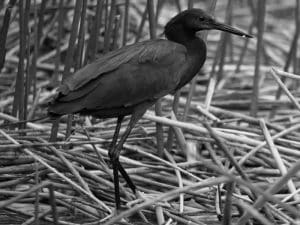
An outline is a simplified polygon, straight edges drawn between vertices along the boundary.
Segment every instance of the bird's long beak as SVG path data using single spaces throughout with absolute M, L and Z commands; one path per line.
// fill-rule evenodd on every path
M 231 33 L 237 35 L 244 37 L 251 38 L 252 38 L 254 37 L 238 29 L 232 27 L 228 25 L 221 23 L 215 21 L 211 26 L 212 26 L 212 29 L 215 29 Z

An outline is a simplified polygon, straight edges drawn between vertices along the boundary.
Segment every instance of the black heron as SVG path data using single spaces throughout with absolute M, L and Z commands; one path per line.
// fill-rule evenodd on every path
M 216 21 L 208 14 L 200 9 L 190 9 L 180 13 L 170 20 L 165 27 L 164 32 L 168 40 L 150 40 L 123 47 L 123 48 L 110 52 L 102 56 L 92 63 L 85 66 L 73 74 L 66 78 L 58 90 L 58 94 L 54 100 L 49 104 L 49 111 L 50 115 L 60 116 L 66 114 L 79 113 L 85 115 L 90 115 L 100 118 L 108 118 L 117 117 L 117 123 L 111 145 L 109 151 L 109 156 L 112 164 L 115 189 L 115 193 L 116 209 L 120 208 L 119 180 L 118 173 L 119 171 L 135 194 L 137 189 L 118 160 L 123 145 L 137 121 L 141 118 L 148 108 L 154 104 L 157 100 L 166 95 L 175 92 L 189 82 L 197 73 L 203 65 L 206 59 L 206 44 L 202 39 L 196 36 L 197 31 L 215 29 L 220 30 L 245 37 L 251 37 L 251 36 L 239 30 Z M 125 131 L 117 144 L 118 136 L 123 118 L 128 115 L 132 115 Z

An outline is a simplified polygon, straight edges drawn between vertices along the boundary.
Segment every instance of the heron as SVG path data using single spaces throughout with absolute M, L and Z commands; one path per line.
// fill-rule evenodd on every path
M 136 194 L 136 187 L 119 161 L 120 153 L 125 142 L 134 126 L 148 109 L 158 100 L 168 94 L 173 94 L 189 82 L 196 75 L 203 65 L 206 59 L 206 43 L 196 34 L 200 31 L 216 29 L 251 39 L 249 34 L 225 24 L 219 22 L 203 10 L 194 8 L 180 12 L 165 25 L 164 32 L 166 39 L 149 40 L 126 46 L 103 55 L 97 59 L 66 78 L 57 90 L 57 95 L 49 105 L 48 111 L 51 116 L 58 117 L 67 114 L 76 114 L 89 115 L 98 118 L 117 118 L 116 127 L 108 153 L 112 165 L 116 210 L 121 208 L 119 185 L 119 171 L 131 190 Z M 125 131 L 118 142 L 118 138 L 122 122 L 125 116 L 131 116 Z

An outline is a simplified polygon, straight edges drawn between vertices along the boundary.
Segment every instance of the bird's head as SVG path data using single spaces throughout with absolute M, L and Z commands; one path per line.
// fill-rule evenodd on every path
M 166 24 L 164 33 L 166 34 L 167 38 L 172 40 L 172 36 L 176 35 L 176 30 L 183 32 L 187 35 L 195 36 L 195 33 L 202 30 L 210 30 L 214 29 L 223 31 L 231 33 L 237 35 L 245 37 L 251 38 L 252 36 L 238 29 L 234 28 L 230 26 L 216 21 L 212 16 L 200 9 L 188 9 L 178 14 L 174 17 Z

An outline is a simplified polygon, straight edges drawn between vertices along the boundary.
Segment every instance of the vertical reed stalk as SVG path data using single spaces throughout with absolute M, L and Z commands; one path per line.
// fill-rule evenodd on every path
M 217 75 L 217 82 L 219 82 L 223 77 L 223 70 L 225 62 L 226 56 L 226 50 L 227 50 L 229 46 L 228 47 L 229 34 L 226 32 L 222 32 L 221 35 L 221 46 L 218 52 L 219 55 L 220 53 L 219 69 Z M 232 21 L 233 1 L 232 0 L 228 0 L 226 11 L 226 15 L 225 22 L 226 24 L 231 25 Z
M 104 53 L 107 53 L 110 49 L 110 43 L 112 39 L 113 28 L 114 20 L 116 12 L 116 0 L 111 0 L 110 12 L 105 31 L 104 44 Z
M 135 42 L 138 42 L 140 39 L 142 35 L 143 29 L 147 18 L 148 12 L 147 8 L 146 6 L 142 15 L 142 17 L 138 30 L 135 40 Z
M 64 21 L 64 0 L 59 0 L 58 10 L 57 27 L 57 37 L 56 48 L 55 65 L 55 69 L 50 82 L 50 86 L 55 87 L 58 85 L 59 81 L 59 68 L 61 61 L 61 52 L 60 48 L 62 41 L 62 36 Z
M 101 27 L 101 23 L 103 12 L 104 0 L 98 0 L 97 3 L 95 15 L 93 20 L 93 24 L 92 29 L 90 33 L 90 37 L 89 39 L 85 57 L 85 64 L 90 61 L 93 61 L 95 58 L 96 54 L 98 51 L 98 37 L 100 32 L 99 31 Z
M 251 109 L 250 113 L 252 117 L 253 116 L 256 117 L 258 108 L 259 91 L 259 87 L 260 67 L 261 57 L 263 49 L 263 37 L 265 20 L 266 2 L 265 0 L 260 0 L 259 2 L 258 0 L 257 11 L 258 11 L 257 28 L 258 31 L 257 38 L 256 56 L 255 61 L 255 70 L 253 84 L 253 89 L 251 103 Z
M 5 47 L 7 36 L 10 20 L 12 8 L 13 8 L 16 2 L 16 0 L 10 0 L 6 8 L 4 17 L 2 25 L 0 32 L 0 71 L 1 71 L 4 65 L 6 53 Z
M 27 46 L 25 45 L 26 46 L 25 51 L 27 55 L 26 56 L 26 67 L 25 65 L 26 71 L 24 75 L 25 79 L 24 80 L 24 97 L 22 105 L 23 105 L 24 109 L 22 120 L 26 120 L 27 118 L 27 114 L 28 98 L 30 90 L 31 85 L 30 82 L 30 78 L 29 67 L 31 59 L 30 54 L 31 39 L 30 37 L 28 25 L 29 23 L 29 19 L 30 7 L 31 3 L 30 0 L 26 0 L 25 11 L 24 22 L 24 26 L 25 38 Z M 22 124 L 22 128 L 25 128 L 25 124 Z
M 73 18 L 73 21 L 71 31 L 66 58 L 64 70 L 63 75 L 63 80 L 65 80 L 70 73 L 71 68 L 73 63 L 73 59 L 75 50 L 75 43 L 77 38 L 80 19 L 81 10 L 82 10 L 83 1 L 79 0 L 77 0 L 75 6 Z
M 18 70 L 16 80 L 15 90 L 14 95 L 14 99 L 12 113 L 13 117 L 18 115 L 19 120 L 24 120 L 24 75 L 25 71 L 24 69 L 24 65 L 26 46 L 26 37 L 24 20 L 25 18 L 24 1 L 19 1 L 19 28 L 20 44 L 19 55 Z M 22 128 L 22 126 L 19 127 Z
M 79 34 L 77 47 L 75 57 L 76 62 L 75 67 L 75 71 L 82 67 L 83 59 L 84 40 L 85 38 L 85 27 L 86 15 L 87 1 L 83 1 L 83 5 L 82 6 L 80 23 L 79 30 Z
M 150 35 L 151 39 L 155 39 L 156 37 L 156 22 L 154 10 L 154 1 L 152 0 L 147 0 L 147 4 L 148 12 L 149 23 Z M 163 156 L 164 141 L 163 134 L 163 128 L 161 124 L 157 123 L 156 124 L 156 130 L 157 146 L 158 154 L 159 156 Z M 162 109 L 161 100 L 158 100 L 155 105 L 155 112 L 157 116 L 162 116 Z
M 34 22 L 33 41 L 34 41 L 33 46 L 33 50 L 32 57 L 29 69 L 28 80 L 28 85 L 33 88 L 32 91 L 32 98 L 35 99 L 36 97 L 37 90 L 36 85 L 36 73 L 37 71 L 36 64 L 38 56 L 38 50 L 39 46 L 38 37 L 38 9 L 36 0 L 34 0 L 34 8 L 33 6 L 34 12 Z M 34 116 L 34 111 L 30 111 L 33 112 L 29 115 L 28 115 L 27 119 L 32 119 L 33 114 Z M 32 38 L 28 39 L 31 40 L 31 39 Z
M 127 42 L 128 33 L 129 23 L 129 10 L 130 0 L 125 0 L 125 4 L 124 17 L 124 28 L 123 33 L 122 46 L 125 46 Z

